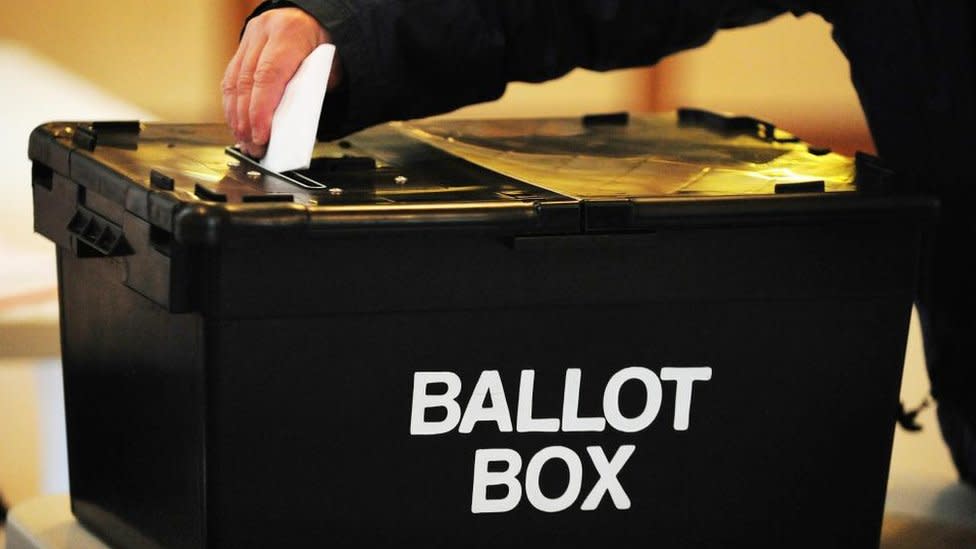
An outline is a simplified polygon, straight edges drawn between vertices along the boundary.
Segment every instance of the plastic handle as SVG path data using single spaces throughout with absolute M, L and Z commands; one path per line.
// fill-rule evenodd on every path
M 748 116 L 727 116 L 707 110 L 683 107 L 678 109 L 678 125 L 702 127 L 721 132 L 746 135 L 752 136 L 765 141 L 786 142 L 797 142 L 798 138 L 780 131 L 781 136 L 777 136 L 777 129 L 774 124 Z
M 78 257 L 106 257 L 128 255 L 131 251 L 123 235 L 121 228 L 91 211 L 80 207 L 68 224 L 67 230 L 73 235 L 74 247 Z

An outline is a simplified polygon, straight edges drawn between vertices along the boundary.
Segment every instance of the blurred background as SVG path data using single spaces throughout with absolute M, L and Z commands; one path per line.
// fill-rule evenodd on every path
M 241 22 L 257 2 L 245 0 L 171 0 L 157 3 L 128 0 L 39 0 L 32 2 L 4 2 L 0 12 L 0 122 L 0 296 L 0 494 L 13 505 L 45 493 L 68 491 L 58 355 L 56 285 L 52 244 L 31 233 L 30 166 L 25 153 L 29 131 L 40 122 L 57 119 L 131 119 L 200 122 L 221 120 L 219 83 L 225 64 L 236 46 Z M 473 117 L 572 115 L 595 112 L 668 110 L 685 105 L 747 114 L 773 122 L 808 141 L 848 154 L 874 149 L 848 75 L 847 63 L 830 38 L 830 27 L 818 16 L 785 16 L 756 27 L 721 32 L 705 47 L 668 58 L 657 67 L 600 74 L 580 71 L 544 85 L 513 84 L 500 101 L 466 108 L 451 115 Z M 886 530 L 897 528 L 897 517 L 932 517 L 940 523 L 976 528 L 976 497 L 957 482 L 930 408 L 921 414 L 922 434 L 897 433 L 888 501 Z M 909 406 L 922 402 L 928 390 L 917 330 L 913 324 L 903 396 Z

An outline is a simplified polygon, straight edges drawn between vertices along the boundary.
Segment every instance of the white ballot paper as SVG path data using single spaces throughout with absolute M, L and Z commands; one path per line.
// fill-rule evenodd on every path
M 286 86 L 281 100 L 273 115 L 269 142 L 266 154 L 260 163 L 266 169 L 276 172 L 307 168 L 311 161 L 319 120 L 322 115 L 322 105 L 328 82 L 336 47 L 331 44 L 324 44 L 319 46 L 303 61 L 290 81 Z

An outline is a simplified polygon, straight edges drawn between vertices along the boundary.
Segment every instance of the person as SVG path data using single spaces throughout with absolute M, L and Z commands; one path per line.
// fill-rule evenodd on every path
M 967 268 L 976 240 L 976 222 L 970 212 L 974 198 L 972 169 L 966 164 L 973 150 L 976 96 L 973 33 L 975 8 L 966 0 L 923 2 L 915 0 L 685 0 L 678 2 L 607 0 L 358 0 L 265 1 L 249 18 L 238 49 L 228 66 L 222 83 L 225 117 L 244 151 L 260 158 L 270 137 L 270 121 L 284 88 L 303 58 L 318 45 L 327 42 L 337 45 L 337 59 L 319 128 L 319 139 L 333 139 L 381 122 L 427 116 L 500 97 L 509 81 L 538 82 L 558 77 L 577 67 L 600 70 L 649 65 L 674 52 L 705 44 L 719 29 L 758 23 L 787 12 L 819 14 L 833 26 L 833 37 L 850 62 L 851 75 L 881 159 L 896 172 L 899 187 L 936 194 L 941 200 L 941 213 L 925 243 L 916 302 L 921 318 L 927 363 L 942 432 L 963 480 L 976 484 L 976 371 L 970 365 L 976 357 L 976 281 Z

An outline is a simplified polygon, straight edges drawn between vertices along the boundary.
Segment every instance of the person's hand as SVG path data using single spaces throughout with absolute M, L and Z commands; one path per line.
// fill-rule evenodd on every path
M 257 158 L 264 156 L 270 136 L 272 116 L 280 101 L 285 87 L 303 60 L 318 46 L 331 41 L 329 33 L 311 16 L 299 8 L 280 8 L 267 11 L 249 21 L 237 50 L 227 67 L 222 83 L 223 107 L 226 120 L 243 152 Z M 328 84 L 329 89 L 337 85 L 341 76 L 336 57 Z

